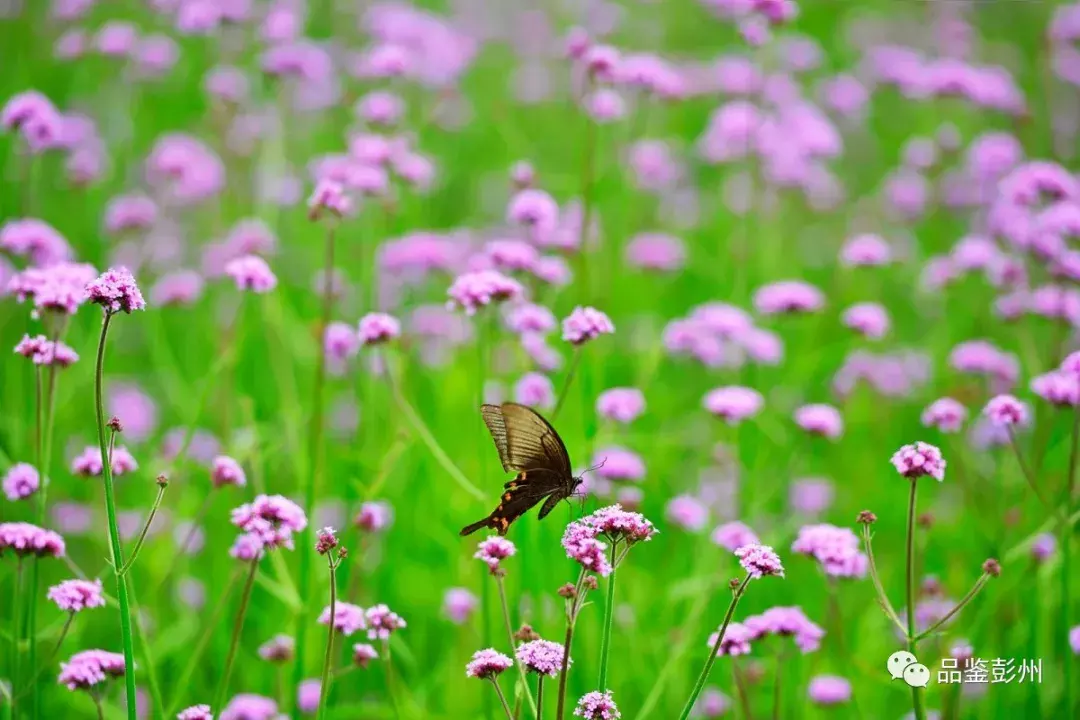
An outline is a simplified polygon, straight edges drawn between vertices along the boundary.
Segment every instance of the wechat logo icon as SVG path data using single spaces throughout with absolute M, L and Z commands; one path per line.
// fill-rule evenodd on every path
M 888 658 L 887 669 L 892 679 L 898 679 L 902 680 L 911 687 L 926 687 L 930 680 L 930 671 L 928 667 L 918 662 L 917 658 L 911 653 L 907 651 L 897 651 Z

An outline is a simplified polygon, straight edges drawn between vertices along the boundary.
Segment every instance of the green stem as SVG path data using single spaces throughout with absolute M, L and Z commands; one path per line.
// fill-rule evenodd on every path
M 243 625 L 244 619 L 249 603 L 259 562 L 257 558 L 251 561 L 241 600 L 241 604 L 234 623 L 230 645 L 227 655 L 224 670 L 219 681 L 214 703 L 211 708 L 215 714 L 220 714 L 223 707 Z
M 37 681 L 48 671 L 49 667 L 59 651 L 62 644 L 67 635 L 75 617 L 75 612 L 69 612 L 58 639 L 53 648 L 49 656 L 38 670 L 26 687 L 17 697 L 22 697 L 34 687 L 37 685 Z
M 120 569 L 119 574 L 124 575 L 130 570 L 143 546 L 146 536 L 160 506 L 167 486 L 167 484 L 161 483 L 158 486 L 158 492 L 146 521 L 139 534 L 130 556 L 124 565 Z
M 584 599 L 584 582 L 587 572 L 582 568 L 575 585 L 575 591 L 567 613 L 567 625 L 563 647 L 564 651 L 561 664 L 558 691 L 556 720 L 563 720 L 564 713 L 569 659 L 576 620 Z
M 317 720 L 323 720 L 326 702 L 329 692 L 329 687 L 331 678 L 330 669 L 332 662 L 335 628 L 336 600 L 336 563 L 328 556 L 328 561 L 330 581 L 330 592 L 329 617 L 326 648 L 321 679 L 319 703 L 316 716 Z
M 917 492 L 917 478 L 911 478 L 910 487 L 907 521 L 906 552 L 906 604 L 908 651 L 914 656 L 916 655 L 917 641 L 915 630 L 915 585 L 914 570 L 915 562 L 914 539 Z M 922 697 L 918 687 L 912 686 L 912 701 L 915 720 L 926 720 Z
M 872 581 L 875 588 L 879 603 L 886 615 L 897 627 L 902 634 L 906 634 L 907 631 L 888 598 L 881 583 L 873 553 L 869 525 L 863 525 L 863 536 L 868 562 L 868 566 Z
M 11 699 L 10 706 L 12 719 L 18 718 L 17 705 L 18 696 L 14 693 L 18 685 L 19 673 L 19 657 L 20 653 L 19 642 L 20 637 L 19 608 L 21 603 L 23 570 L 22 557 L 19 556 L 17 562 L 16 578 L 13 584 L 13 592 L 11 605 L 12 613 L 10 660 L 10 679 Z
M 535 714 L 536 720 L 542 720 L 543 684 L 544 677 L 543 674 L 538 674 L 538 680 L 536 701 Z
M 976 582 L 966 595 L 946 614 L 939 620 L 933 624 L 924 631 L 915 636 L 914 641 L 918 642 L 933 634 L 939 628 L 943 626 L 954 617 L 980 592 L 983 587 L 989 580 L 991 576 L 984 573 Z
M 721 646 L 722 642 L 732 618 L 737 605 L 752 577 L 748 574 L 735 591 L 720 628 L 715 642 L 691 693 L 681 713 L 679 720 L 685 720 L 689 717 L 706 682 Z
M 304 495 L 304 510 L 307 517 L 312 518 L 319 487 L 325 467 L 324 426 L 324 412 L 323 407 L 326 373 L 325 332 L 332 316 L 334 296 L 331 276 L 334 266 L 334 252 L 335 238 L 333 225 L 329 225 L 324 246 L 323 287 L 321 311 L 317 331 L 317 362 L 314 383 L 311 433 L 308 451 L 309 464 Z M 295 698 L 304 673 L 310 601 L 313 593 L 310 589 L 303 596 L 301 609 L 298 614 L 291 698 Z M 298 581 L 301 588 L 307 588 L 311 567 L 311 553 L 305 552 L 300 554 Z M 312 545 L 313 527 L 309 522 L 300 545 L 306 547 Z M 294 708 L 293 718 L 298 717 L 298 709 Z
M 1071 524 L 1067 522 L 1062 525 L 1061 537 L 1062 553 L 1062 562 L 1060 576 L 1062 599 L 1060 610 L 1060 626 L 1058 630 L 1061 646 L 1061 657 L 1068 657 L 1068 649 L 1067 641 L 1071 618 L 1072 601 L 1071 596 L 1072 530 Z M 1063 506 L 1065 515 L 1070 516 L 1076 484 L 1078 457 L 1080 453 L 1080 404 L 1073 409 L 1073 414 L 1068 481 L 1065 489 Z M 1063 662 L 1065 716 L 1069 716 L 1073 709 L 1073 685 L 1071 679 L 1071 662 Z
M 583 347 L 579 345 L 574 348 L 573 356 L 561 389 L 554 409 L 550 418 L 553 423 L 559 414 L 568 395 L 569 389 L 576 375 L 576 372 L 580 362 Z
M 783 657 L 783 653 L 779 652 L 776 656 L 775 678 L 773 690 L 773 699 L 772 720 L 779 720 L 780 716 L 781 698 L 782 692 L 781 681 L 781 677 Z
M 605 613 L 600 658 L 599 678 L 597 685 L 598 691 L 603 692 L 608 688 L 607 682 L 608 660 L 610 650 L 611 634 L 613 623 L 616 571 L 614 567 L 616 543 L 612 543 L 611 554 L 612 572 L 608 575 L 607 591 L 605 602 Z
M 503 617 L 509 645 L 512 650 L 516 647 L 503 576 L 501 575 L 495 575 L 495 579 L 498 587 Z M 519 684 L 527 698 L 531 709 L 533 710 L 534 714 L 538 712 L 538 702 L 534 701 L 527 682 L 524 666 L 516 659 L 516 652 L 515 654 L 515 660 L 519 673 Z
M 515 720 L 505 697 L 496 679 L 492 676 L 491 680 L 508 720 Z
M 152 650 L 142 618 L 143 618 L 135 589 L 129 588 L 131 605 L 134 621 L 134 631 L 138 640 L 145 665 L 148 689 L 153 708 L 152 716 L 165 716 L 164 709 L 164 703 L 158 676 L 158 666 L 152 654 Z
M 1015 434 L 1011 427 L 1007 427 L 1007 431 L 1010 443 L 1014 451 L 1023 476 L 1045 510 L 1050 514 L 1056 516 L 1062 523 L 1066 522 L 1066 518 L 1061 515 L 1060 509 L 1055 509 L 1039 488 L 1036 479 L 1024 459 Z
M 112 314 L 105 312 L 97 351 L 95 381 L 95 398 L 97 415 L 98 437 L 104 483 L 109 536 L 111 561 L 117 584 L 117 599 L 119 604 L 123 653 L 125 661 L 125 692 L 128 720 L 136 720 L 136 692 L 132 625 L 126 580 L 120 571 L 124 562 L 119 535 L 110 456 L 106 435 L 103 392 L 103 369 L 108 330 L 111 322 Z

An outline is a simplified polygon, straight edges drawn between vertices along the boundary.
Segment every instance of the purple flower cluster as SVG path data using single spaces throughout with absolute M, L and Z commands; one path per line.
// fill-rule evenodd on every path
M 761 315 L 772 315 L 814 312 L 821 309 L 825 302 L 824 294 L 817 288 L 807 283 L 799 281 L 781 281 L 763 286 L 754 292 L 753 303 L 755 308 Z
M 213 716 L 209 705 L 201 704 L 186 708 L 178 713 L 177 720 L 213 720 Z
M 352 660 L 354 664 L 361 668 L 366 668 L 368 664 L 375 660 L 379 657 L 378 653 L 372 645 L 365 643 L 358 643 L 353 645 Z
M 384 604 L 379 604 L 369 608 L 365 612 L 365 617 L 369 639 L 375 639 L 388 640 L 392 632 L 406 627 L 406 622 L 397 614 L 393 612 Z
M 367 533 L 376 533 L 384 531 L 391 525 L 393 518 L 393 509 L 388 503 L 381 501 L 367 501 L 362 503 L 358 512 L 353 521 L 357 528 Z
M 645 397 L 640 389 L 629 387 L 607 389 L 598 396 L 596 404 L 597 413 L 604 417 L 624 424 L 632 422 L 642 415 L 645 409 Z
M 565 654 L 565 647 L 561 644 L 541 639 L 524 643 L 518 646 L 515 652 L 515 656 L 527 672 L 533 672 L 551 677 L 558 675 L 561 669 Z M 573 663 L 572 658 L 566 658 L 567 668 Z
M 752 633 L 744 624 L 732 621 L 728 626 L 717 650 L 717 656 L 737 656 L 749 654 L 751 650 Z M 716 644 L 719 631 L 710 634 L 706 644 L 711 650 Z
M 73 459 L 71 466 L 71 470 L 74 474 L 85 477 L 92 477 L 101 476 L 103 469 L 101 459 L 101 451 L 99 447 L 93 446 L 87 446 L 80 454 Z M 110 466 L 114 478 L 138 470 L 138 464 L 129 451 L 123 446 L 116 446 L 112 449 Z
M 995 425 L 1003 427 L 1020 426 L 1027 425 L 1030 415 L 1027 405 L 1012 395 L 1003 394 L 990 398 L 982 413 Z
M 922 441 L 903 446 L 895 452 L 890 461 L 901 476 L 910 479 L 926 476 L 932 477 L 940 482 L 944 480 L 946 462 L 938 448 Z
M 744 624 L 751 634 L 751 639 L 757 641 L 771 635 L 793 638 L 795 643 L 804 654 L 815 651 L 820 647 L 820 643 L 825 634 L 824 630 L 808 619 L 800 608 L 778 606 L 769 609 L 759 615 L 749 616 L 744 620 Z
M 47 598 L 55 603 L 59 609 L 65 612 L 75 613 L 90 608 L 101 607 L 105 606 L 101 580 L 88 581 L 79 579 L 70 579 L 50 587 L 47 593 Z
M 61 663 L 61 670 L 58 680 L 70 690 L 88 689 L 106 681 L 110 678 L 122 677 L 125 673 L 125 663 L 123 655 L 102 650 L 95 649 L 80 652 L 74 655 L 65 663 Z
M 61 262 L 45 267 L 30 267 L 15 275 L 8 281 L 7 289 L 20 303 L 32 298 L 35 310 L 71 315 L 88 299 L 87 290 L 88 284 L 94 281 L 97 271 L 89 264 Z
M 839 410 L 831 405 L 823 404 L 810 404 L 798 408 L 794 414 L 795 422 L 804 430 L 810 434 L 832 439 L 838 438 L 843 433 L 843 421 Z
M 479 543 L 473 557 L 482 561 L 487 565 L 493 574 L 500 569 L 501 561 L 515 554 L 517 549 L 512 542 L 502 537 L 496 536 L 491 536 Z
M 388 342 L 400 336 L 401 332 L 400 322 L 392 316 L 384 313 L 368 313 L 359 320 L 358 332 L 361 343 L 366 346 Z
M 730 521 L 716 527 L 712 532 L 711 539 L 713 543 L 734 553 L 738 549 L 747 545 L 756 545 L 760 543 L 758 536 L 746 525 L 738 521 Z
M 233 697 L 221 712 L 218 720 L 276 720 L 279 716 L 279 709 L 276 701 L 268 697 L 247 693 L 242 693 Z
M 34 336 L 24 335 L 23 339 L 16 345 L 14 352 L 31 360 L 35 365 L 65 368 L 75 363 L 79 358 L 78 354 L 71 348 L 62 342 L 49 340 L 43 335 Z
M 258 655 L 263 659 L 269 662 L 281 663 L 290 661 L 293 657 L 295 644 L 293 638 L 290 636 L 278 634 L 258 647 Z
M 923 412 L 921 418 L 923 425 L 927 427 L 937 427 L 941 432 L 952 433 L 959 432 L 968 416 L 968 410 L 958 401 L 949 397 L 943 397 L 930 404 Z
M 471 660 L 466 666 L 466 676 L 479 679 L 493 679 L 513 666 L 514 662 L 509 656 L 498 652 L 492 648 L 475 651 Z
M 611 691 L 592 691 L 580 698 L 573 714 L 586 720 L 617 720 L 622 717 L 612 697 Z
M 125 312 L 129 314 L 134 310 L 145 310 L 145 301 L 131 273 L 124 267 L 117 267 L 108 270 L 86 285 L 85 290 L 89 302 L 101 305 L 107 313 Z
M 574 309 L 568 317 L 563 320 L 562 327 L 562 339 L 575 345 L 581 345 L 603 334 L 611 334 L 615 333 L 615 327 L 606 314 L 592 307 L 583 307 L 579 306 Z
M 26 463 L 15 463 L 3 477 L 2 485 L 3 491 L 8 500 L 17 501 L 31 497 L 40 488 L 40 479 L 39 474 L 33 466 Z
M 9 551 L 20 557 L 32 556 L 39 557 L 52 557 L 59 558 L 65 556 L 65 544 L 63 539 L 59 534 L 28 523 L 20 522 L 0 523 L 0 557 Z
M 251 504 L 245 504 L 233 510 L 231 514 L 231 523 L 240 528 L 243 532 L 230 552 L 236 558 L 245 561 L 255 560 L 261 555 L 262 551 L 282 547 L 293 549 L 293 534 L 302 531 L 307 525 L 307 519 L 302 509 L 290 500 L 279 495 L 258 495 Z
M 238 461 L 228 456 L 221 455 L 214 458 L 211 467 L 211 479 L 214 486 L 218 488 L 228 486 L 244 487 L 246 483 L 246 474 Z
M 826 574 L 835 577 L 860 578 L 866 575 L 868 559 L 859 549 L 859 539 L 850 529 L 837 527 L 829 524 L 804 525 L 799 531 L 798 535 L 791 548 L 793 552 L 812 557 L 818 561 Z
M 369 629 L 364 609 L 354 604 L 338 601 L 334 605 L 333 622 L 335 630 L 348 638 L 359 630 Z M 329 625 L 331 621 L 331 610 L 328 605 L 320 615 L 317 622 L 322 625 Z
M 810 701 L 821 706 L 832 706 L 845 704 L 850 701 L 852 694 L 852 687 L 850 682 L 842 677 L 831 675 L 821 675 L 811 678 L 807 691 Z
M 224 270 L 234 281 L 239 290 L 247 290 L 259 294 L 264 294 L 273 290 L 277 285 L 277 278 L 264 259 L 256 255 L 245 255 L 229 261 L 225 266 Z
M 524 290 L 520 283 L 494 270 L 483 270 L 478 272 L 467 273 L 457 277 L 448 290 L 448 307 L 452 309 L 456 307 L 464 310 L 467 315 L 473 315 L 480 309 L 494 303 L 518 299 L 523 296 Z
M 757 414 L 763 408 L 764 400 L 760 393 L 753 389 L 739 386 L 728 386 L 714 389 L 707 393 L 703 399 L 703 405 L 708 412 L 732 425 L 736 424 Z
M 739 559 L 740 564 L 750 577 L 757 579 L 767 576 L 784 576 L 784 569 L 778 556 L 771 547 L 758 544 L 752 544 L 739 547 L 733 552 Z

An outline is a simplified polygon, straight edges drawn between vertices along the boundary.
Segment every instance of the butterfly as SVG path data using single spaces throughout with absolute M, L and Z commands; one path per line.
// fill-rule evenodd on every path
M 486 517 L 463 528 L 459 535 L 466 536 L 483 528 L 490 528 L 504 536 L 512 523 L 541 501 L 545 500 L 537 518 L 542 519 L 554 509 L 558 502 L 571 496 L 583 480 L 572 475 L 570 459 L 564 443 L 550 423 L 529 407 L 515 403 L 504 403 L 500 405 L 485 404 L 481 406 L 482 417 L 494 441 L 504 470 L 517 473 L 516 477 L 506 484 L 498 506 Z

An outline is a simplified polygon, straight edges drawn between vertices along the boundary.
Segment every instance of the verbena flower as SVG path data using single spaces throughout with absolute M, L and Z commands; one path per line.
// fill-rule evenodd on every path
M 616 481 L 640 481 L 645 477 L 646 471 L 645 464 L 638 454 L 626 448 L 615 446 L 609 446 L 596 451 L 592 461 L 593 466 L 600 465 L 596 470 L 596 475 L 607 480 Z
M 769 609 L 759 615 L 749 616 L 744 621 L 744 625 L 750 632 L 753 640 L 759 640 L 770 634 L 783 637 L 791 637 L 803 653 L 816 652 L 826 631 L 808 619 L 800 608 L 778 606 Z
M 354 664 L 362 668 L 366 668 L 369 663 L 379 658 L 378 653 L 372 645 L 364 643 L 353 644 L 352 660 Z
M 339 542 L 332 527 L 323 527 L 317 534 L 317 541 L 315 547 L 318 554 L 325 555 L 333 549 L 338 546 Z
M 368 501 L 362 503 L 359 511 L 354 519 L 354 525 L 359 529 L 369 533 L 376 533 L 384 531 L 391 525 L 393 518 L 393 511 L 389 503 L 382 501 Z
M 840 252 L 840 263 L 848 267 L 867 267 L 888 265 L 892 259 L 892 251 L 890 245 L 880 236 L 872 234 L 863 234 L 850 237 L 844 244 Z
M 87 284 L 85 290 L 89 302 L 101 305 L 109 313 L 123 312 L 130 313 L 134 310 L 145 310 L 145 301 L 131 273 L 124 267 L 110 268 L 95 280 Z
M 1061 407 L 1073 407 L 1080 403 L 1080 376 L 1070 372 L 1059 370 L 1039 375 L 1031 380 L 1031 389 L 1035 394 L 1054 405 Z
M 838 577 L 862 577 L 866 574 L 868 562 L 867 557 L 861 552 L 859 538 L 848 528 L 842 528 L 827 524 L 816 524 L 801 527 L 791 549 L 794 552 L 812 557 L 819 562 L 827 575 Z
M 211 479 L 215 487 L 234 486 L 243 488 L 246 484 L 246 475 L 243 469 L 237 460 L 228 456 L 218 456 L 213 459 L 211 470 Z
M 466 666 L 466 676 L 479 679 L 493 679 L 514 665 L 513 660 L 508 656 L 498 652 L 492 648 L 476 651 L 473 655 L 472 659 Z
M 89 689 L 111 678 L 122 677 L 125 673 L 125 660 L 122 654 L 114 653 L 96 649 L 83 651 L 74 655 L 65 663 L 61 663 L 61 670 L 58 681 L 70 690 Z
M 88 299 L 87 284 L 93 281 L 97 271 L 89 264 L 60 262 L 46 267 L 30 267 L 12 277 L 7 283 L 7 291 L 15 296 L 19 303 L 31 299 L 36 310 L 71 315 Z
M 200 704 L 186 708 L 178 713 L 177 720 L 213 720 L 213 715 L 208 704 Z
M 545 238 L 555 230 L 559 217 L 559 209 L 557 204 L 547 192 L 538 189 L 529 188 L 518 191 L 511 199 L 506 212 L 507 220 L 512 223 L 528 227 L 536 237 Z
M 292 637 L 285 635 L 279 634 L 262 644 L 258 649 L 258 655 L 263 659 L 270 662 L 279 663 L 284 663 L 293 659 L 295 643 Z
M 456 587 L 447 590 L 444 596 L 443 605 L 443 613 L 454 623 L 460 625 L 468 621 L 475 611 L 478 605 L 478 598 L 466 588 Z
M 746 545 L 755 545 L 760 543 L 758 536 L 746 525 L 738 521 L 730 521 L 716 527 L 711 536 L 712 542 L 732 552 Z
M 246 255 L 229 261 L 225 266 L 225 273 L 231 277 L 239 290 L 248 290 L 260 294 L 267 293 L 273 290 L 277 285 L 277 278 L 271 270 L 267 262 L 257 255 Z
M 15 347 L 14 352 L 31 360 L 35 365 L 46 366 L 55 366 L 61 368 L 66 368 L 78 361 L 79 357 L 74 350 L 62 342 L 49 340 L 43 335 L 34 336 L 24 335 L 23 339 Z
M 319 679 L 308 679 L 300 682 L 297 693 L 297 709 L 303 713 L 310 714 L 317 711 L 319 704 L 321 692 L 321 683 Z
M 368 625 L 365 616 L 364 609 L 354 604 L 338 601 L 334 608 L 334 627 L 336 631 L 347 637 L 360 630 L 367 629 Z M 317 622 L 324 626 L 330 624 L 330 607 L 326 606 L 320 615 Z
M 622 387 L 618 388 L 611 388 L 601 393 L 597 398 L 596 407 L 597 413 L 603 417 L 623 423 L 629 423 L 641 416 L 645 409 L 645 397 L 640 389 L 629 387 Z
M 927 427 L 935 427 L 944 432 L 951 433 L 958 432 L 962 427 L 968 416 L 968 410 L 958 401 L 949 397 L 944 397 L 935 401 L 924 410 L 921 417 L 922 424 Z
M 586 720 L 616 720 L 622 717 L 612 697 L 612 691 L 592 691 L 581 697 L 573 714 Z
M 732 704 L 730 698 L 714 687 L 705 687 L 694 708 L 693 717 L 714 718 L 721 717 L 728 712 Z
M 401 333 L 401 326 L 399 321 L 392 316 L 384 313 L 367 313 L 359 322 L 358 331 L 360 340 L 364 346 L 384 343 L 397 338 Z
M 575 345 L 581 345 L 603 334 L 611 334 L 615 332 L 615 328 L 608 316 L 592 307 L 579 307 L 575 308 L 569 316 L 562 322 L 563 334 L 563 339 Z
M 0 558 L 7 552 L 11 552 L 20 557 L 30 556 L 59 558 L 65 556 L 65 544 L 63 539 L 59 534 L 28 523 L 20 522 L 0 523 Z
M 845 704 L 850 701 L 852 694 L 851 682 L 841 677 L 832 675 L 821 675 L 811 678 L 807 691 L 808 698 L 815 704 L 822 706 L 832 706 Z
M 784 569 L 778 556 L 771 547 L 757 544 L 750 544 L 738 548 L 733 552 L 738 558 L 743 569 L 753 578 L 760 578 L 773 575 L 783 577 Z
M 494 270 L 484 270 L 458 276 L 448 290 L 448 307 L 452 309 L 456 307 L 464 310 L 467 315 L 473 315 L 480 309 L 494 303 L 521 298 L 525 290 L 520 283 Z
M 522 303 L 511 306 L 506 313 L 505 318 L 506 327 L 513 332 L 518 334 L 531 333 L 546 333 L 555 329 L 557 323 L 555 317 L 549 309 L 540 305 L 529 303 Z
M 943 481 L 946 463 L 939 449 L 932 445 L 920 441 L 913 444 L 901 447 L 892 457 L 890 461 L 901 476 L 912 479 L 924 476 L 930 476 L 939 481 Z
M 881 305 L 877 303 L 864 302 L 850 306 L 842 313 L 841 320 L 845 326 L 857 332 L 868 339 L 880 339 L 886 335 L 890 327 L 890 320 L 887 310 Z
M 249 693 L 242 693 L 233 697 L 221 712 L 218 720 L 276 720 L 279 716 L 279 710 L 276 701 L 267 697 Z
M 1002 394 L 991 398 L 984 408 L 983 413 L 993 424 L 1000 426 L 1026 425 L 1029 419 L 1029 411 L 1027 405 L 1012 395 Z
M 555 642 L 544 640 L 536 640 L 519 645 L 515 652 L 516 658 L 528 672 L 533 672 L 551 677 L 558 675 L 561 669 L 565 653 L 564 646 Z M 567 658 L 566 662 L 568 669 L 572 663 L 572 658 Z
M 94 446 L 87 446 L 72 462 L 71 469 L 74 474 L 86 477 L 95 477 L 102 475 L 101 449 Z M 129 451 L 123 446 L 116 446 L 112 449 L 111 458 L 111 469 L 114 476 L 119 476 L 138 470 L 138 464 Z
M 1044 562 L 1050 558 L 1054 553 L 1056 549 L 1056 539 L 1052 533 L 1041 533 L 1035 537 L 1031 547 L 1031 553 L 1033 558 L 1037 561 Z
M 8 500 L 17 501 L 31 497 L 40 488 L 40 478 L 38 472 L 33 466 L 26 463 L 15 463 L 4 476 L 2 483 L 3 491 Z
M 490 536 L 479 543 L 473 557 L 482 561 L 487 565 L 493 574 L 499 569 L 502 560 L 515 554 L 517 548 L 511 541 L 499 536 Z
M 795 413 L 795 421 L 802 429 L 811 434 L 833 439 L 839 438 L 843 431 L 843 421 L 838 409 L 830 405 L 824 404 L 810 404 L 798 408 Z
M 756 310 L 763 315 L 773 315 L 777 314 L 811 312 L 819 310 L 824 306 L 824 295 L 819 289 L 807 283 L 800 281 L 780 281 L 763 286 L 754 292 L 753 303 Z
M 365 612 L 365 618 L 367 626 L 367 632 L 369 639 L 376 639 L 387 640 L 393 632 L 406 627 L 406 622 L 397 614 L 393 612 L 384 604 L 379 604 L 369 608 Z
M 232 511 L 230 522 L 245 532 L 233 550 L 248 551 L 255 547 L 259 550 L 269 550 L 280 547 L 293 549 L 293 533 L 300 532 L 306 527 L 308 521 L 304 512 L 298 505 L 280 495 L 258 495 L 252 503 L 242 505 Z M 239 559 L 255 559 L 248 556 Z
M 741 623 L 732 621 L 728 625 L 722 640 L 716 652 L 717 656 L 737 656 L 749 654 L 751 650 L 752 633 Z M 711 649 L 715 647 L 720 630 L 709 635 L 707 646 Z
M 665 512 L 666 516 L 670 522 L 679 527 L 690 532 L 699 532 L 705 528 L 709 519 L 709 507 L 692 495 L 684 494 L 673 498 L 668 502 Z
M 750 388 L 738 386 L 728 386 L 714 389 L 707 393 L 703 399 L 703 406 L 708 412 L 732 425 L 736 424 L 757 414 L 763 408 L 764 400 L 760 393 Z
M 79 579 L 70 579 L 50 587 L 47 593 L 47 598 L 55 603 L 60 610 L 73 613 L 92 608 L 105 606 L 101 580 L 88 581 Z
M 822 513 L 832 505 L 835 495 L 835 491 L 832 482 L 824 478 L 802 478 L 792 481 L 790 488 L 790 503 L 793 510 L 804 515 L 816 515 Z
M 641 269 L 659 272 L 674 272 L 680 270 L 686 263 L 686 250 L 683 241 L 676 237 L 661 233 L 643 233 L 634 237 L 627 246 L 625 252 L 628 265 Z

